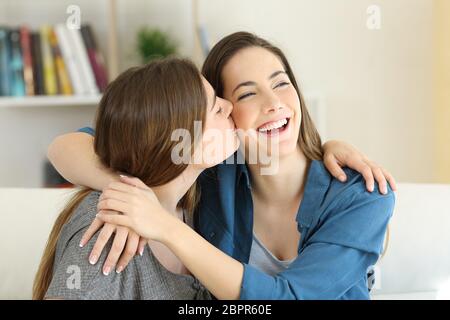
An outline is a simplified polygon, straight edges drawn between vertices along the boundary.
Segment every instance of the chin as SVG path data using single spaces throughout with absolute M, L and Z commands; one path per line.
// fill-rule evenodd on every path
M 237 141 L 233 147 L 234 148 L 230 148 L 225 151 L 220 158 L 218 157 L 213 158 L 215 159 L 209 159 L 211 160 L 207 162 L 202 164 L 203 169 L 205 169 L 213 167 L 220 164 L 226 160 L 234 154 L 239 148 L 240 144 L 239 140 L 237 140 Z
M 291 155 L 298 151 L 297 147 L 298 145 L 297 141 L 287 144 L 280 144 L 278 150 L 278 154 L 280 158 L 286 157 Z

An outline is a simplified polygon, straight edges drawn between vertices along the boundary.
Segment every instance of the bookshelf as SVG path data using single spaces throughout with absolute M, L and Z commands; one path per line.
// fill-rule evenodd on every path
M 180 54 L 192 57 L 199 66 L 203 57 L 199 43 L 195 41 L 198 10 L 196 0 L 156 1 L 138 0 L 134 1 L 122 0 L 57 0 L 0 0 L 0 26 L 11 27 L 26 24 L 33 30 L 37 30 L 44 24 L 55 25 L 66 21 L 69 15 L 66 9 L 73 4 L 79 5 L 81 9 L 81 22 L 92 24 L 101 51 L 105 60 L 109 81 L 113 80 L 121 71 L 138 63 L 134 50 L 134 37 L 140 26 L 149 25 L 176 33 L 181 45 Z M 77 95 L 40 95 L 20 97 L 0 97 L 0 145 L 3 149 L 0 153 L 0 187 L 36 188 L 44 186 L 43 168 L 48 145 L 59 135 L 74 131 L 84 126 L 94 126 L 95 114 L 102 94 L 93 95 L 85 93 Z
M 101 98 L 101 95 L 89 96 L 69 96 L 58 95 L 54 96 L 38 96 L 16 97 L 0 97 L 0 108 L 16 108 L 51 107 L 62 107 L 85 106 L 97 106 Z
M 0 163 L 0 188 L 5 187 L 36 188 L 44 186 L 47 147 L 56 136 L 73 131 L 85 126 L 93 126 L 96 110 L 102 96 L 100 92 L 68 95 L 32 95 L 19 97 L 7 96 L 0 96 L 0 145 L 2 149 Z M 82 23 L 91 24 L 97 37 L 99 48 L 105 60 L 106 70 L 110 79 L 114 79 L 119 72 L 119 65 L 116 0 L 103 0 L 95 3 L 89 0 L 78 0 L 74 1 L 82 8 Z M 48 0 L 39 0 L 31 2 L 27 0 L 5 0 L 0 2 L 0 25 L 4 27 L 26 25 L 33 31 L 37 31 L 43 24 L 54 25 L 65 22 L 68 16 L 66 8 L 74 2 L 69 0 L 56 1 Z
M 8 0 L 0 6 L 0 22 L 0 26 L 7 27 L 9 25 L 24 26 L 26 30 L 18 29 L 14 32 L 20 32 L 20 49 L 29 48 L 28 56 L 23 50 L 23 62 L 21 72 L 25 73 L 24 83 L 26 87 L 25 97 L 16 92 L 10 96 L 3 92 L 0 96 L 0 108 L 12 108 L 43 107 L 96 106 L 101 98 L 101 92 L 107 84 L 108 78 L 112 80 L 118 75 L 119 71 L 117 32 L 117 15 L 116 0 L 105 0 L 96 8 L 101 10 L 103 17 L 100 28 L 98 18 L 94 24 L 101 29 L 106 27 L 101 35 L 103 42 L 99 49 L 98 35 L 93 34 L 90 23 L 93 18 L 87 19 L 89 27 L 81 27 L 80 32 L 72 32 L 63 26 L 65 20 L 68 24 L 67 15 L 60 16 L 61 13 L 72 14 L 74 9 L 68 10 L 69 7 L 78 7 L 78 15 L 82 12 L 81 7 L 70 5 L 67 1 L 46 12 L 47 18 L 36 19 L 27 15 L 26 11 L 30 12 L 37 8 L 41 9 L 53 7 L 54 3 L 47 0 L 38 0 L 35 6 L 19 0 L 13 7 L 14 1 Z M 31 59 L 31 55 L 43 62 L 39 69 L 40 74 L 45 71 L 46 78 L 37 90 L 36 75 L 31 78 L 31 95 L 28 89 L 27 72 L 25 63 Z M 60 88 L 53 88 L 52 77 L 47 78 L 47 72 L 51 64 L 51 70 L 58 79 L 53 83 Z M 34 47 L 33 36 L 37 36 L 38 40 L 46 37 L 46 41 L 41 40 L 39 46 Z M 4 19 L 8 16 L 7 11 L 11 11 L 12 16 L 19 15 L 22 19 Z M 29 68 L 35 73 L 37 67 L 34 62 Z M 74 51 L 83 58 L 75 58 Z M 103 55 L 107 59 L 104 61 L 99 57 Z M 48 61 L 49 53 L 52 61 Z M 18 62 L 13 60 L 6 63 Z M 42 90 L 45 85 L 45 94 Z M 56 68 L 62 66 L 63 70 Z M 11 86 L 11 81 L 6 87 Z M 50 52 L 45 56 L 46 51 Z M 39 56 L 34 55 L 40 52 Z

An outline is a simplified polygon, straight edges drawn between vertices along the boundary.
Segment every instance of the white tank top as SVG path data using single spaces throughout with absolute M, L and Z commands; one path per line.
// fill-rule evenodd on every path
M 265 273 L 273 276 L 283 271 L 289 267 L 289 266 L 296 258 L 289 260 L 280 260 L 276 257 L 257 239 L 255 234 L 253 232 L 253 239 L 252 244 L 249 261 L 249 265 L 255 267 Z

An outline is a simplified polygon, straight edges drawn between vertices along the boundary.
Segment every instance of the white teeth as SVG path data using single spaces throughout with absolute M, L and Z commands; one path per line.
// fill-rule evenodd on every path
M 280 120 L 269 124 L 265 126 L 258 129 L 259 132 L 267 132 L 267 131 L 276 129 L 280 128 L 286 124 L 288 123 L 287 118 Z

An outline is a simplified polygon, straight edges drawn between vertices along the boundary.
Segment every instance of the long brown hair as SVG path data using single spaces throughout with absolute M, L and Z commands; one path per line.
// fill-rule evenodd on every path
M 194 137 L 195 120 L 205 122 L 207 99 L 200 73 L 190 60 L 169 58 L 152 62 L 144 66 L 131 68 L 123 73 L 107 87 L 99 105 L 96 118 L 96 132 L 94 140 L 94 149 L 102 164 L 109 169 L 137 177 L 150 187 L 163 185 L 178 177 L 189 164 L 175 164 L 170 157 L 174 146 L 181 142 L 171 140 L 171 133 L 176 129 L 186 129 Z M 49 236 L 33 286 L 33 299 L 43 299 L 50 284 L 52 277 L 57 242 L 64 224 L 68 222 L 75 209 L 92 190 L 84 188 L 75 194 L 58 217 Z M 191 215 L 197 202 L 198 196 L 195 183 L 178 204 Z M 193 150 L 196 139 L 191 139 L 191 145 L 185 145 L 186 149 Z
M 322 145 L 320 136 L 308 112 L 304 99 L 288 61 L 283 52 L 277 47 L 266 40 L 259 37 L 254 34 L 246 32 L 236 32 L 222 39 L 212 48 L 205 61 L 202 68 L 202 73 L 215 90 L 218 96 L 223 97 L 223 92 L 224 88 L 222 74 L 223 69 L 229 60 L 237 53 L 243 49 L 251 47 L 260 47 L 269 51 L 279 58 L 290 80 L 297 92 L 300 100 L 300 105 L 302 118 L 298 142 L 301 149 L 307 158 L 311 160 L 322 160 L 323 156 Z
M 204 62 L 202 69 L 202 73 L 215 90 L 218 96 L 223 97 L 223 92 L 224 88 L 222 74 L 223 69 L 231 58 L 242 49 L 253 47 L 260 47 L 269 51 L 279 58 L 290 80 L 297 92 L 300 100 L 300 104 L 302 119 L 298 141 L 299 146 L 305 155 L 309 160 L 323 160 L 323 152 L 321 138 L 308 112 L 305 101 L 289 63 L 281 49 L 275 46 L 268 41 L 248 32 L 241 31 L 229 35 L 220 40 L 211 50 Z M 384 247 L 381 258 L 385 256 L 389 243 L 390 231 L 388 226 L 385 239 Z

